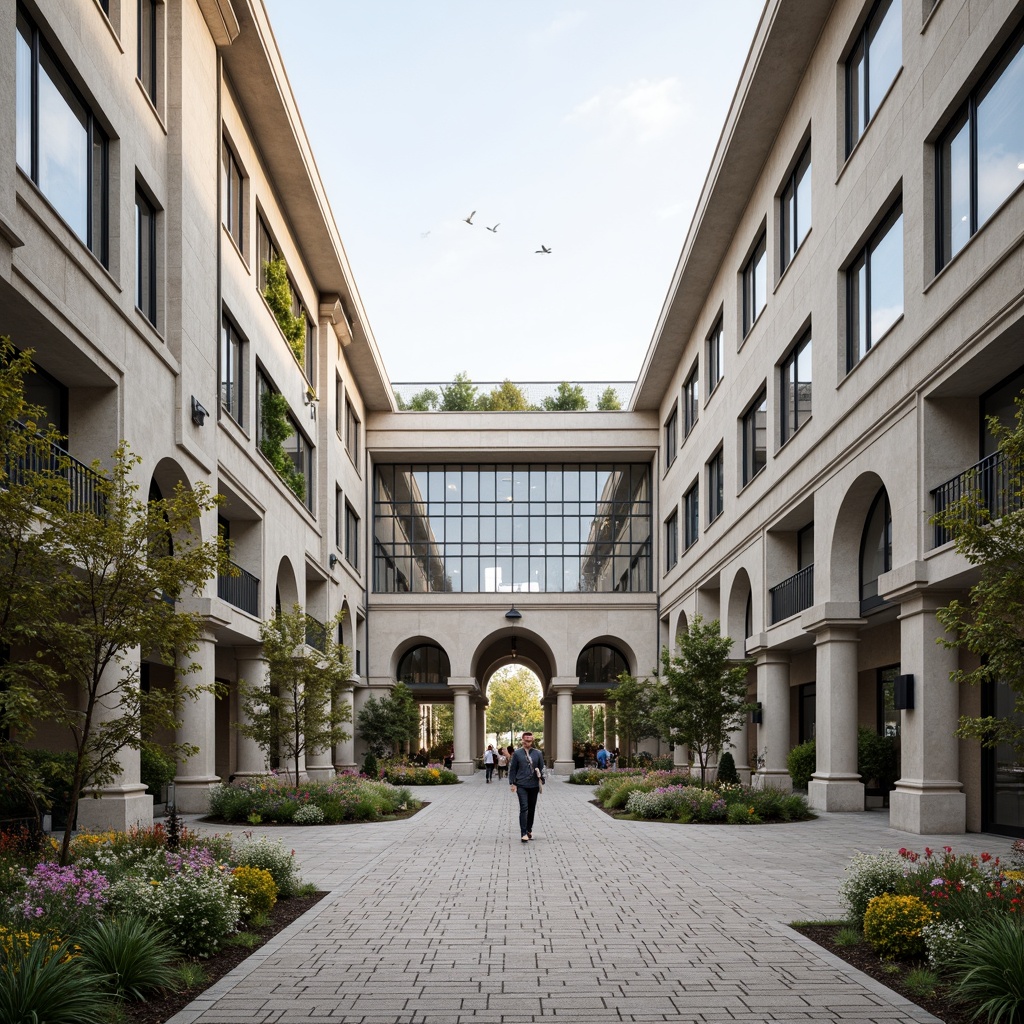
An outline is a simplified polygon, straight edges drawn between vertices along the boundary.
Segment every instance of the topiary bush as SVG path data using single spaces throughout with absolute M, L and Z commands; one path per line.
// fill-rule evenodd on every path
M 377 779 L 379 776 L 379 769 L 376 755 L 372 751 L 368 751 L 365 757 L 363 767 L 363 774 L 372 779 Z
M 938 915 L 927 907 L 922 900 L 914 896 L 883 894 L 870 899 L 865 913 L 863 926 L 865 939 L 879 955 L 888 958 L 901 958 L 922 957 L 925 952 L 925 942 L 922 932 L 923 928 Z
M 787 768 L 795 788 L 806 790 L 816 768 L 816 742 L 812 739 L 791 749 L 787 757 Z
M 717 777 L 718 784 L 739 784 L 741 780 L 737 771 L 733 755 L 728 750 L 722 754 L 718 764 Z
M 262 868 L 247 866 L 240 866 L 233 869 L 231 875 L 232 888 L 242 901 L 242 915 L 248 918 L 262 914 L 268 914 L 277 901 L 278 888 L 270 872 Z

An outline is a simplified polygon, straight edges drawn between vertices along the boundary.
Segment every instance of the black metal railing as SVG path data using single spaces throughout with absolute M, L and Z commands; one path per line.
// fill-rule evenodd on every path
M 1009 512 L 1018 510 L 1022 507 L 1020 481 L 1021 467 L 1008 460 L 1002 452 L 996 452 L 931 491 L 934 515 L 941 514 L 952 505 L 966 496 L 974 494 L 988 511 L 990 520 L 997 520 Z M 934 524 L 934 546 L 938 547 L 953 539 L 953 533 L 939 524 Z
M 34 444 L 29 442 L 15 459 L 8 457 L 5 464 L 6 479 L 17 486 L 30 484 L 32 476 L 50 474 L 64 478 L 69 488 L 68 499 L 69 510 L 75 512 L 90 510 L 99 516 L 104 516 L 105 500 L 99 488 L 101 477 L 90 467 L 79 461 L 54 443 Z M 16 420 L 13 425 L 18 431 L 27 432 L 27 428 Z
M 218 574 L 218 597 L 232 605 L 250 614 L 259 615 L 259 592 L 260 580 L 256 577 L 231 561 L 233 568 L 238 571 L 236 575 Z
M 306 615 L 306 644 L 311 647 L 321 652 L 326 652 L 327 630 L 327 626 L 308 613 Z
M 771 605 L 771 619 L 772 625 L 812 606 L 814 599 L 813 563 L 769 590 Z

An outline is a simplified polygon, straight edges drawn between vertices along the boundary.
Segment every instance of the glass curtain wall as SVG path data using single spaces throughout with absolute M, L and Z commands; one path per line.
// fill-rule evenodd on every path
M 453 592 L 478 593 L 542 592 L 649 592 L 651 588 L 651 510 L 649 468 L 646 464 L 568 465 L 384 465 L 376 467 L 374 489 L 374 588 L 376 592 Z

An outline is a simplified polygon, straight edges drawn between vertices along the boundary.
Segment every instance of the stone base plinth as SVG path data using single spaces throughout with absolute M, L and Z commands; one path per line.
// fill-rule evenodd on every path
M 99 832 L 111 830 L 124 831 L 134 826 L 151 827 L 153 823 L 153 798 L 141 784 L 105 788 L 99 791 L 99 799 L 87 793 L 83 794 L 78 805 L 77 826 L 81 831 Z
M 472 776 L 475 772 L 475 763 L 471 760 L 466 761 L 453 761 L 452 769 L 458 776 Z
M 836 812 L 846 812 L 863 811 L 865 807 L 865 788 L 859 776 L 833 776 L 821 777 L 814 775 L 808 786 L 808 802 L 811 809 Z
M 570 775 L 575 769 L 575 761 L 571 760 L 557 760 L 554 762 L 553 771 L 555 775 L 564 776 Z
M 787 771 L 773 770 L 761 770 L 753 774 L 751 784 L 755 790 L 766 790 L 773 789 L 788 793 L 792 792 L 793 787 L 791 777 Z
M 334 778 L 336 774 L 335 769 L 333 765 L 321 765 L 311 766 L 307 764 L 305 774 L 308 780 L 312 782 L 327 782 Z
M 196 813 L 203 814 L 209 811 L 210 792 L 222 781 L 217 777 L 207 778 L 184 778 L 175 780 L 174 800 L 178 813 Z
M 961 834 L 966 832 L 966 798 L 963 792 L 947 789 L 930 790 L 913 787 L 898 787 L 890 795 L 890 806 L 889 823 L 892 828 L 923 835 L 932 834 Z

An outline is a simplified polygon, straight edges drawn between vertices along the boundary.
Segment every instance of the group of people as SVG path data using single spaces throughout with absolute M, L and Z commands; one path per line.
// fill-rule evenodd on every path
M 494 771 L 497 769 L 499 781 L 506 776 L 510 762 L 514 753 L 512 746 L 504 747 L 500 746 L 495 750 L 494 745 L 489 744 L 484 755 L 485 781 L 491 784 Z
M 542 790 L 545 779 L 545 767 L 543 754 L 533 746 L 534 738 L 532 732 L 523 732 L 522 745 L 514 751 L 512 747 L 498 747 L 496 751 L 493 745 L 489 745 L 484 755 L 484 764 L 487 784 L 491 782 L 495 768 L 497 768 L 499 781 L 507 775 L 511 793 L 517 797 L 519 804 L 519 825 L 522 844 L 532 842 L 537 800 Z

